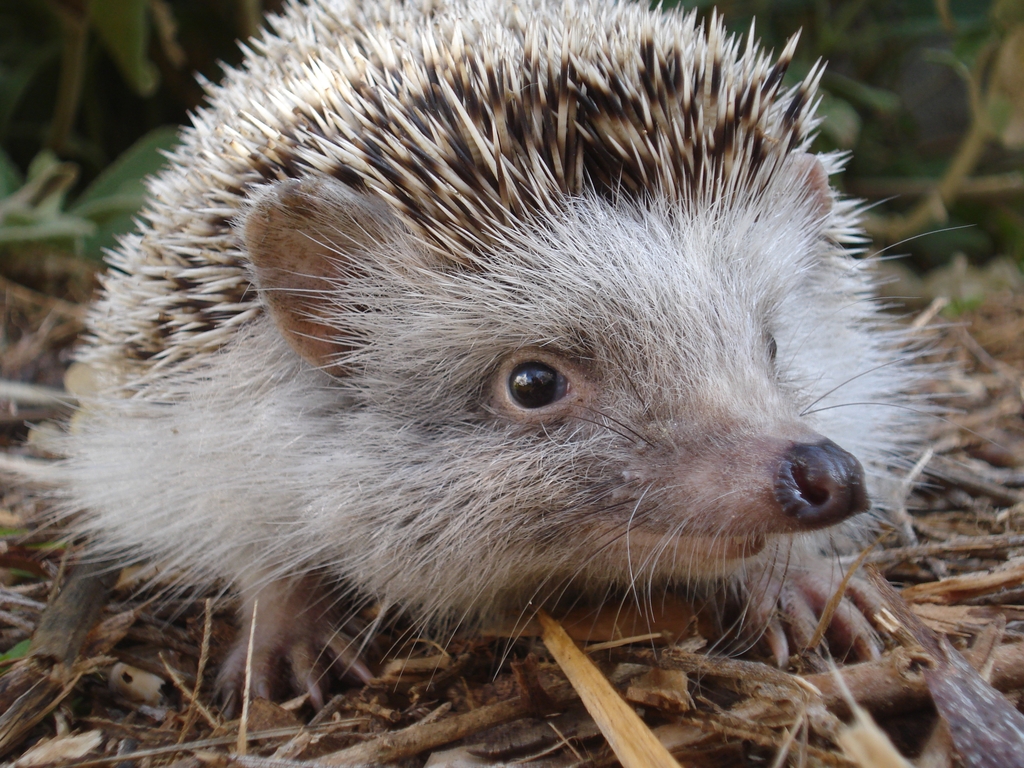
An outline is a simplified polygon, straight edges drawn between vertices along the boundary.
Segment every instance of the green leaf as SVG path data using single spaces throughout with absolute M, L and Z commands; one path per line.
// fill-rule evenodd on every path
M 40 152 L 34 157 L 29 166 L 25 185 L 17 193 L 21 203 L 29 210 L 32 220 L 58 215 L 64 204 L 65 195 L 78 178 L 78 167 L 73 163 L 62 162 L 52 151 L 47 149 Z M 6 202 L 14 203 L 13 199 Z
M 84 203 L 77 203 L 74 207 L 75 213 L 81 216 L 99 221 L 126 212 L 133 213 L 140 208 L 145 199 L 144 190 L 138 191 L 132 191 L 99 197 Z
M 76 164 L 61 162 L 51 151 L 43 150 L 34 158 L 29 167 L 27 179 L 24 185 L 0 199 L 0 243 L 13 243 L 40 240 L 67 239 L 79 239 L 92 232 L 95 226 L 88 220 L 63 213 L 64 199 L 67 191 L 74 183 L 79 172 Z
M 14 243 L 45 240 L 58 240 L 84 238 L 95 233 L 96 227 L 91 221 L 73 216 L 59 215 L 31 224 L 6 224 L 0 225 L 0 244 Z
M 871 86 L 860 81 L 849 78 L 837 72 L 826 70 L 823 80 L 823 84 L 832 95 L 841 97 L 855 105 L 867 108 L 882 114 L 893 114 L 901 107 L 901 99 L 895 92 Z
M 967 83 L 971 78 L 969 65 L 957 56 L 951 51 L 933 48 L 927 48 L 922 53 L 922 60 L 933 63 L 948 66 Z
M 29 638 L 18 643 L 2 654 L 0 654 L 0 664 L 10 663 L 26 656 L 30 649 L 31 643 Z
M 60 160 L 52 150 L 47 149 L 43 149 L 34 156 L 29 165 L 27 173 L 27 181 L 31 182 L 46 176 L 51 172 L 52 168 L 60 163 Z
M 124 78 L 139 95 L 148 96 L 154 93 L 158 84 L 158 71 L 147 55 L 149 36 L 148 0 L 93 0 L 90 6 L 91 21 L 106 49 L 117 64 Z
M 140 201 L 145 193 L 144 179 L 162 168 L 166 163 L 165 153 L 171 151 L 176 144 L 179 129 L 171 125 L 152 130 L 141 137 L 125 151 L 98 176 L 78 198 L 70 210 L 77 212 L 92 207 L 101 209 L 110 204 L 102 202 L 106 198 L 116 197 L 125 200 L 132 196 Z
M 170 151 L 177 142 L 178 129 L 174 127 L 162 127 L 147 133 L 121 155 L 96 178 L 69 209 L 69 213 L 91 220 L 96 228 L 83 244 L 86 257 L 101 260 L 104 249 L 115 247 L 118 235 L 134 230 L 134 217 L 144 202 L 146 194 L 144 179 L 159 170 L 167 163 L 164 153 Z

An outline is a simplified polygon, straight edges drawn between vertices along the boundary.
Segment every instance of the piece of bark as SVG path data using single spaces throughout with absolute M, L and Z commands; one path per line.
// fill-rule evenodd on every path
M 940 641 L 941 656 L 935 669 L 925 670 L 924 674 L 937 709 L 947 726 L 954 745 L 966 768 L 1024 768 L 1024 716 L 1014 708 L 1006 698 L 984 680 L 943 637 Z
M 80 653 L 100 615 L 116 575 L 100 563 L 82 563 L 72 573 L 64 587 L 45 609 L 33 637 L 29 655 L 17 663 L 0 681 L 0 757 L 10 751 L 71 692 L 82 675 L 92 670 L 88 661 L 76 663 Z M 103 637 L 91 650 L 109 647 L 111 637 L 119 639 L 118 633 L 100 632 Z

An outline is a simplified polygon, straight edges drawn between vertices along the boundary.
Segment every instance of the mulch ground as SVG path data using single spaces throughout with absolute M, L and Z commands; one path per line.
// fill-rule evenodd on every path
M 865 567 L 897 587 L 875 619 L 886 649 L 880 661 L 828 664 L 815 651 L 795 655 L 787 671 L 768 665 L 758 648 L 740 657 L 706 655 L 702 624 L 682 608 L 651 630 L 623 630 L 621 613 L 604 641 L 587 646 L 587 656 L 613 685 L 681 766 L 896 766 L 899 758 L 884 753 L 889 742 L 918 766 L 1024 766 L 1024 718 L 1020 713 L 1024 685 L 1024 295 L 1005 292 L 951 322 L 935 316 L 941 358 L 954 364 L 937 389 L 952 394 L 955 411 L 937 427 L 929 448 L 907 482 L 906 509 L 882 541 L 864 556 Z M 211 678 L 235 631 L 229 603 L 200 597 L 153 604 L 131 593 L 132 574 L 104 574 L 76 563 L 79 551 L 32 527 L 46 501 L 8 483 L 0 500 L 0 654 L 0 730 L 0 757 L 17 766 L 294 765 L 495 765 L 568 766 L 629 764 L 633 724 L 590 714 L 610 699 L 555 655 L 552 634 L 502 638 L 460 637 L 442 646 L 423 638 L 385 637 L 378 677 L 366 686 L 337 681 L 327 706 L 315 713 L 304 696 L 284 703 L 255 700 L 241 718 L 225 719 L 212 692 Z M 58 385 L 81 320 L 81 305 L 11 285 L 2 286 L 4 330 L 0 377 Z M 27 424 L 67 415 L 61 404 L 2 389 L 8 406 L 0 411 L 0 445 L 11 462 L 29 453 Z

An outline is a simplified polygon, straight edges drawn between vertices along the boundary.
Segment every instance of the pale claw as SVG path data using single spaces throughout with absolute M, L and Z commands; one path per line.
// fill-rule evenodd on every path
M 324 606 L 331 605 L 331 598 L 308 579 L 266 584 L 244 603 L 240 613 L 242 627 L 221 667 L 216 684 L 226 716 L 233 716 L 245 686 L 247 662 L 250 669 L 250 695 L 270 699 L 281 694 L 308 693 L 312 707 L 322 709 L 325 699 L 325 683 L 333 676 L 349 676 L 365 684 L 374 676 L 359 655 L 360 644 L 352 637 L 359 634 L 360 627 L 346 626 L 353 634 L 337 630 L 336 616 Z M 251 624 L 253 604 L 258 602 L 255 631 Z
M 761 639 L 779 667 L 786 667 L 792 649 L 798 652 L 809 651 L 821 617 L 841 580 L 828 562 L 791 567 L 766 577 L 763 573 L 748 581 L 748 604 L 746 609 L 748 632 L 762 632 Z M 881 604 L 880 598 L 866 580 L 854 576 L 848 583 L 845 594 L 835 609 L 825 635 L 825 640 L 831 654 L 840 657 L 851 655 L 858 660 L 878 659 L 881 649 L 877 635 L 868 617 L 874 615 Z

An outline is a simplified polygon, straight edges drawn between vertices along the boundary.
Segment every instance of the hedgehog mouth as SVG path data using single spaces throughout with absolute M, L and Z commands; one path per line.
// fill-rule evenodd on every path
M 763 534 L 754 534 L 742 536 L 726 536 L 718 535 L 710 536 L 690 535 L 678 537 L 666 547 L 664 538 L 655 534 L 635 532 L 631 532 L 629 539 L 629 547 L 653 551 L 671 551 L 675 559 L 680 562 L 726 563 L 744 560 L 758 555 L 767 545 L 767 537 Z
M 765 535 L 741 536 L 689 537 L 678 546 L 681 551 L 689 551 L 693 557 L 706 561 L 715 561 L 724 562 L 742 560 L 755 556 L 761 552 L 766 545 L 767 541 Z

